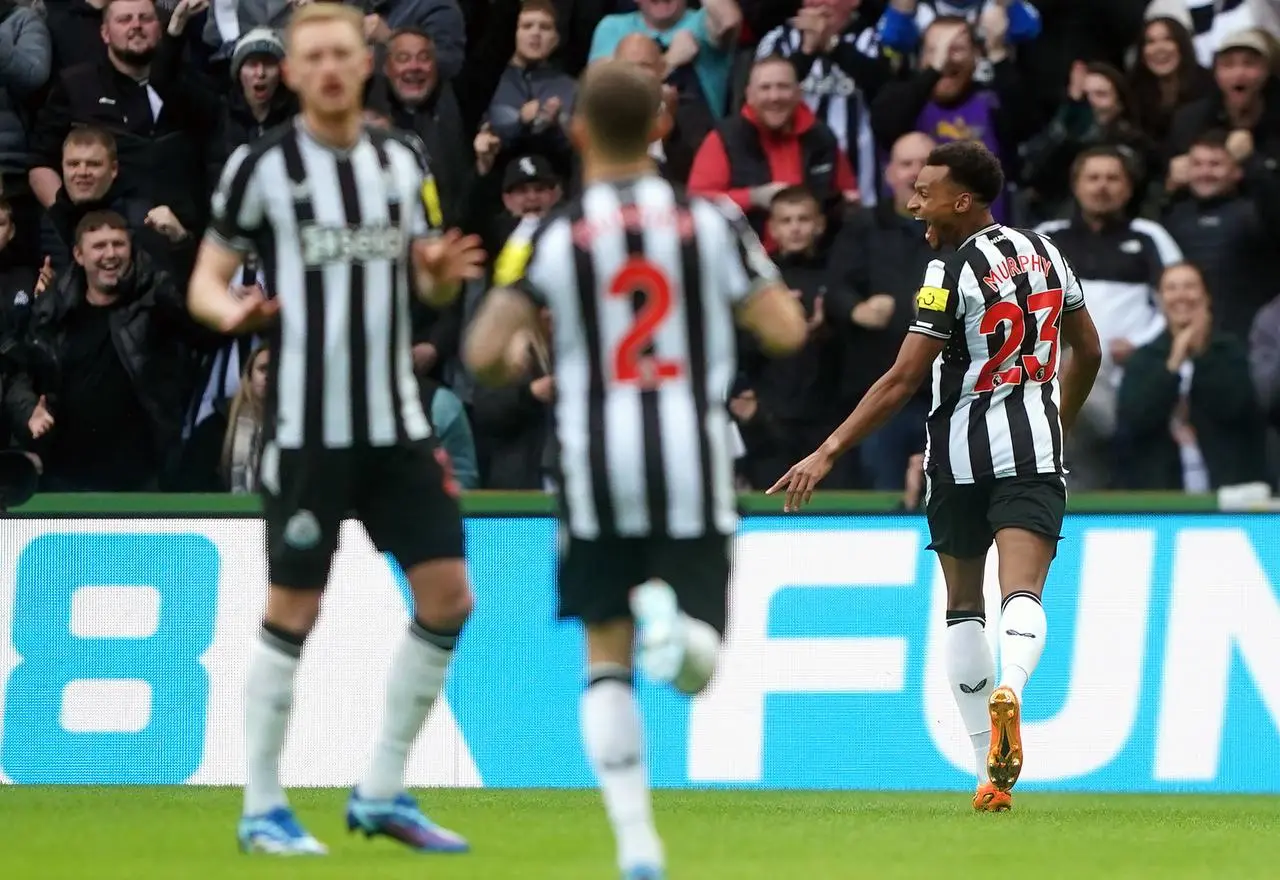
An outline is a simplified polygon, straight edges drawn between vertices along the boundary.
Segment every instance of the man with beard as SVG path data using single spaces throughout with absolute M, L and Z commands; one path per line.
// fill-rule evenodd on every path
M 181 414 L 187 390 L 188 350 L 182 340 L 190 328 L 180 293 L 166 274 L 155 271 L 145 254 L 134 253 L 125 220 L 113 212 L 91 212 L 78 223 L 74 256 L 80 270 L 69 272 L 35 301 L 31 311 L 32 385 L 24 377 L 13 388 L 13 406 L 22 413 L 45 467 L 43 486 L 47 491 L 154 491 L 159 485 L 166 460 L 178 446 Z
M 107 49 L 104 57 L 64 69 L 54 80 L 48 101 L 39 114 L 31 138 L 32 166 L 28 175 L 31 187 L 44 208 L 52 205 L 62 184 L 60 175 L 62 144 L 74 126 L 96 126 L 112 133 L 119 151 L 121 192 L 140 196 L 154 205 L 166 205 L 186 230 L 202 228 L 205 215 L 205 172 L 203 158 L 216 121 L 215 105 L 201 89 L 179 78 L 181 47 L 176 38 L 161 42 L 161 28 L 153 0 L 112 0 L 103 10 L 101 34 Z M 185 21 L 197 0 L 182 0 L 172 15 Z

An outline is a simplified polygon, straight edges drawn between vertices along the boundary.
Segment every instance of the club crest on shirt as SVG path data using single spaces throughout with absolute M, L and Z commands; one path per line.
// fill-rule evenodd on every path
M 285 542 L 296 550 L 306 550 L 315 547 L 321 539 L 321 529 L 318 521 L 314 514 L 307 510 L 298 510 L 287 522 L 283 536 Z

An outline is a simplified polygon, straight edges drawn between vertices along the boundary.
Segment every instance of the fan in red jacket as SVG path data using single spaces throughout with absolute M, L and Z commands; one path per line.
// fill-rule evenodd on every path
M 765 247 L 772 247 L 765 225 L 771 200 L 778 192 L 789 186 L 804 185 L 816 196 L 828 217 L 828 227 L 839 227 L 844 203 L 858 201 L 857 184 L 848 156 L 840 149 L 834 133 L 802 102 L 796 72 L 788 60 L 771 57 L 756 61 L 749 78 L 745 105 L 739 117 L 728 119 L 705 139 L 695 157 L 688 184 L 691 194 L 727 196 L 745 212 L 755 228 L 765 239 Z

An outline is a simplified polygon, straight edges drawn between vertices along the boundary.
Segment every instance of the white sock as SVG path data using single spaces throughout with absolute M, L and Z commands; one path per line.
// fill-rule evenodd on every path
M 987 755 L 990 744 L 990 717 L 988 707 L 988 697 L 994 688 L 995 665 L 984 630 L 985 616 L 980 612 L 948 611 L 945 649 L 948 678 L 967 734 L 973 750 L 979 783 L 988 781 Z
M 710 681 L 714 673 L 721 644 L 721 638 L 716 629 L 704 621 L 681 614 L 681 624 L 685 645 L 683 664 L 673 683 L 676 688 L 683 693 L 691 695 L 701 692 Z
M 1047 622 L 1039 597 L 1030 592 L 1020 591 L 1007 595 L 1002 604 L 999 639 L 1001 662 L 1000 686 L 1009 686 L 1021 702 L 1023 689 L 1039 661 L 1043 652 L 1047 629 Z
M 294 682 L 302 645 L 302 640 L 278 629 L 265 627 L 251 649 L 245 698 L 245 722 L 247 766 L 244 793 L 244 816 L 263 814 L 288 803 L 279 778 L 279 765 L 293 700 Z
M 664 853 L 654 825 L 647 768 L 644 757 L 642 723 L 632 687 L 630 670 L 615 665 L 599 664 L 589 668 L 589 682 L 581 700 L 581 724 L 585 748 L 599 782 L 606 810 L 616 838 L 618 866 L 623 870 L 640 865 L 663 866 Z
M 457 638 L 456 634 L 435 632 L 414 619 L 392 661 L 387 687 L 382 727 L 367 774 L 358 786 L 361 796 L 379 800 L 394 798 L 403 791 L 405 770 L 410 748 L 420 732 L 441 689 Z

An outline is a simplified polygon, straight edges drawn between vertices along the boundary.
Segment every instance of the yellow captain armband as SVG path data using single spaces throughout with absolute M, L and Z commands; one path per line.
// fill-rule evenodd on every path
M 431 228 L 438 229 L 443 227 L 444 221 L 438 190 L 433 177 L 428 175 L 423 181 L 421 189 L 421 196 L 427 219 Z
M 916 305 L 919 310 L 928 310 L 942 312 L 946 309 L 950 291 L 946 289 L 936 287 L 924 286 L 918 292 L 916 298 Z
M 498 287 L 508 287 L 519 281 L 523 276 L 533 253 L 531 242 L 521 240 L 508 242 L 499 254 L 495 263 L 493 278 L 494 285 Z

